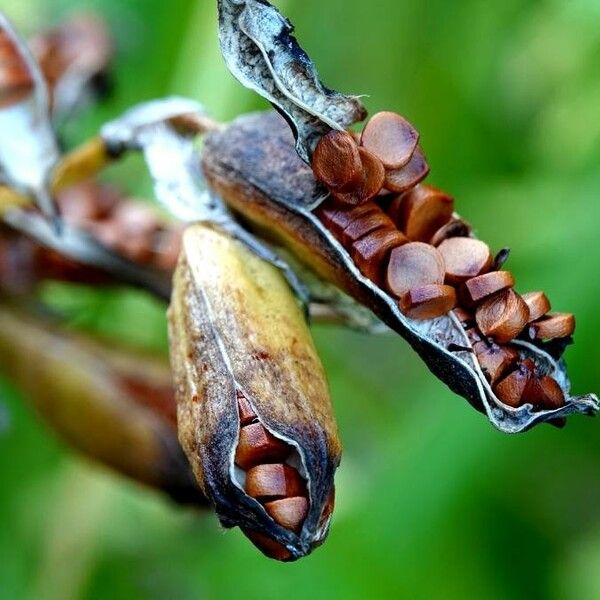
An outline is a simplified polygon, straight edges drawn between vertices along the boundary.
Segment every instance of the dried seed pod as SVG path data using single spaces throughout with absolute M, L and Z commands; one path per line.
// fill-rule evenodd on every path
M 339 463 L 340 448 L 323 371 L 301 311 L 280 272 L 226 234 L 208 226 L 195 225 L 185 230 L 169 313 L 171 357 L 176 382 L 180 440 L 202 488 L 214 504 L 222 523 L 229 527 L 238 525 L 270 556 L 293 560 L 307 554 L 325 538 L 328 524 L 319 524 L 333 486 L 333 475 Z M 249 470 L 244 483 L 233 465 L 242 420 L 245 428 L 252 427 L 253 413 L 264 429 L 293 448 L 292 456 L 274 470 L 263 463 Z M 273 520 L 262 506 L 249 495 L 272 499 L 284 493 L 290 496 L 306 495 L 309 509 L 300 532 L 296 533 Z M 288 473 L 291 460 L 301 466 L 301 481 Z M 279 485 L 284 472 L 285 489 Z M 248 401 L 239 402 L 240 395 Z
M 518 352 L 511 348 L 504 346 L 499 346 L 495 344 L 490 346 L 480 347 L 476 350 L 477 358 L 484 373 L 492 385 L 499 381 L 502 376 L 517 363 L 519 356 Z
M 463 237 L 455 237 L 444 241 L 438 248 L 443 257 L 446 268 L 446 279 L 449 284 L 458 284 L 487 272 L 492 264 L 493 258 L 489 248 L 484 242 L 475 239 Z
M 116 348 L 114 342 L 108 344 L 61 327 L 46 317 L 21 311 L 4 304 L 0 309 L 0 372 L 22 390 L 44 420 L 62 439 L 87 456 L 132 479 L 167 493 L 178 501 L 206 506 L 207 501 L 198 487 L 177 439 L 175 400 L 170 369 L 167 362 L 141 353 Z
M 508 289 L 497 294 L 484 301 L 478 308 L 476 312 L 476 320 L 479 328 L 485 336 L 493 337 L 499 343 L 507 343 L 519 335 L 527 324 L 529 316 L 528 308 L 521 296 L 512 289 Z
M 441 191 L 431 186 L 421 184 L 416 186 L 406 193 L 402 206 L 401 220 L 399 226 L 408 238 L 412 240 L 425 242 L 429 241 L 439 228 L 448 223 L 452 217 L 454 206 L 453 198 Z
M 428 176 L 430 168 L 423 152 L 418 146 L 408 164 L 400 169 L 386 171 L 385 175 L 384 188 L 392 192 L 401 193 L 405 192 L 415 186 Z
M 358 148 L 362 165 L 362 176 L 360 181 L 354 185 L 353 189 L 347 193 L 332 191 L 333 197 L 340 202 L 353 205 L 363 204 L 376 196 L 381 190 L 383 186 L 385 177 L 385 170 L 380 160 L 374 155 L 363 148 Z
M 495 271 L 470 279 L 464 284 L 462 289 L 464 296 L 468 303 L 475 304 L 496 293 L 507 289 L 513 287 L 515 283 L 513 275 L 509 272 L 505 271 Z
M 531 324 L 530 329 L 530 334 L 533 339 L 548 340 L 570 337 L 574 333 L 576 324 L 574 315 L 567 313 L 554 313 L 546 316 Z
M 333 233 L 320 218 L 320 209 L 312 212 L 323 192 L 310 169 L 296 156 L 293 136 L 287 124 L 279 115 L 271 113 L 241 117 L 222 130 L 209 133 L 205 139 L 202 165 L 210 185 L 221 195 L 229 206 L 241 215 L 258 231 L 262 231 L 292 252 L 301 262 L 325 281 L 338 287 L 370 310 L 387 325 L 405 338 L 418 353 L 435 375 L 484 414 L 501 431 L 513 433 L 524 431 L 557 415 L 539 411 L 534 414 L 528 408 L 509 410 L 497 397 L 479 369 L 474 353 L 458 350 L 470 345 L 462 324 L 452 315 L 432 321 L 417 321 L 404 319 L 397 303 L 391 302 L 389 294 L 358 273 L 357 266 L 347 251 L 341 249 Z M 566 394 L 566 404 L 558 416 L 580 413 L 593 414 L 599 409 L 596 395 L 570 396 L 565 366 L 544 349 L 538 349 L 534 343 L 519 347 L 521 355 L 530 356 L 543 367 L 543 372 L 554 375 Z M 383 207 L 388 200 L 380 199 Z
M 537 321 L 546 315 L 551 309 L 551 305 L 549 300 L 542 290 L 535 292 L 531 292 L 523 295 L 524 300 L 528 306 L 530 314 L 530 322 Z
M 468 237 L 472 234 L 471 226 L 463 220 L 458 218 L 453 218 L 452 220 L 438 229 L 429 241 L 431 245 L 436 247 L 438 246 L 447 239 L 458 237 Z
M 330 189 L 336 191 L 349 191 L 361 182 L 363 175 L 363 167 L 357 144 L 351 135 L 345 132 L 335 130 L 322 137 L 317 145 L 312 158 L 312 167 L 317 179 L 323 183 Z
M 419 135 L 415 128 L 405 119 L 396 113 L 388 112 L 379 112 L 370 119 L 362 132 L 361 141 L 362 146 L 378 157 L 387 169 L 400 169 L 408 163 L 416 149 L 419 139 Z
M 456 305 L 457 298 L 455 289 L 451 286 L 434 284 L 411 289 L 410 291 L 403 295 L 400 301 L 400 308 L 403 313 L 410 318 L 420 320 L 427 320 L 436 318 L 446 314 L 452 310 Z
M 389 292 L 399 298 L 412 289 L 434 284 L 444 284 L 445 268 L 443 260 L 439 252 L 431 246 L 420 242 L 411 242 L 393 249 L 391 253 L 387 268 L 386 285 Z
M 365 276 L 374 282 L 379 283 L 382 281 L 387 259 L 393 249 L 408 242 L 407 238 L 400 232 L 393 228 L 379 229 L 358 240 L 352 244 L 351 251 L 351 256 L 356 265 Z
M 499 399 L 505 404 L 514 408 L 519 407 L 522 403 L 523 395 L 533 374 L 535 366 L 532 360 L 527 360 L 520 364 L 518 368 L 503 379 L 494 389 Z

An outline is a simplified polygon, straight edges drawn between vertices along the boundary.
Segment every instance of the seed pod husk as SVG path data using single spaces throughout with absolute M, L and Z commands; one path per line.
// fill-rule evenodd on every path
M 485 413 L 493 424 L 503 432 L 523 432 L 538 423 L 577 412 L 592 414 L 598 410 L 598 400 L 594 394 L 577 397 L 569 395 L 570 386 L 564 364 L 533 343 L 515 341 L 521 355 L 534 358 L 538 369 L 558 380 L 567 398 L 566 406 L 556 411 L 533 411 L 527 406 L 509 409 L 500 401 L 491 388 L 473 352 L 459 350 L 471 345 L 460 322 L 451 314 L 434 320 L 418 322 L 407 320 L 392 297 L 362 274 L 350 256 L 313 211 L 322 195 L 311 171 L 295 154 L 293 136 L 283 120 L 273 112 L 243 116 L 219 131 L 210 133 L 206 138 L 203 155 L 203 169 L 212 188 L 216 190 L 231 208 L 250 222 L 258 233 L 286 247 L 321 278 L 332 283 L 372 311 L 386 324 L 405 338 L 420 355 L 432 371 L 454 391 L 468 399 L 474 407 Z
M 169 313 L 171 359 L 176 383 L 180 440 L 202 488 L 213 503 L 223 526 L 240 526 L 270 556 L 290 561 L 306 555 L 327 536 L 328 521 L 321 523 L 321 517 L 333 488 L 333 475 L 339 463 L 341 451 L 324 374 L 301 310 L 281 273 L 227 234 L 206 225 L 194 225 L 185 230 Z M 240 419 L 252 422 L 252 411 L 269 433 L 292 447 L 295 462 L 286 461 L 286 469 L 293 463 L 308 489 L 309 510 L 299 533 L 277 524 L 260 502 L 249 496 L 234 462 L 240 429 Z M 247 471 L 264 475 L 264 464 Z M 299 496 L 297 487 L 285 489 L 293 496 Z M 238 399 L 241 395 L 244 400 L 238 414 Z M 253 486 L 259 480 L 252 475 Z
M 11 380 L 25 395 L 45 421 L 59 436 L 77 450 L 126 476 L 144 484 L 164 491 L 178 501 L 203 506 L 209 505 L 195 480 L 190 466 L 177 440 L 175 398 L 168 361 L 131 351 L 121 351 L 100 341 L 61 328 L 58 324 L 40 316 L 26 313 L 4 303 L 0 307 L 0 372 Z

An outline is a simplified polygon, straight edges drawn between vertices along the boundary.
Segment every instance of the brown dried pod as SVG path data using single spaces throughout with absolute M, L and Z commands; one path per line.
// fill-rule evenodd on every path
M 333 130 L 320 139 L 313 154 L 312 161 L 312 167 L 316 177 L 320 181 L 330 189 L 336 191 L 349 191 L 361 182 L 363 175 L 363 167 L 357 144 L 349 133 Z
M 376 196 L 381 190 L 383 186 L 385 177 L 385 170 L 380 160 L 374 155 L 363 148 L 358 148 L 362 165 L 362 179 L 347 193 L 332 191 L 333 197 L 340 202 L 353 205 L 363 204 Z
M 399 169 L 408 163 L 416 149 L 419 139 L 419 135 L 415 128 L 403 117 L 393 112 L 379 112 L 370 119 L 362 132 L 361 141 L 362 146 L 378 157 L 387 169 Z
M 527 305 L 519 294 L 509 288 L 489 298 L 480 305 L 476 312 L 476 319 L 478 327 L 484 335 L 494 338 L 497 343 L 508 343 L 520 334 L 528 323 L 529 313 Z
M 433 319 L 444 315 L 451 311 L 456 305 L 457 298 L 455 289 L 451 286 L 434 284 L 411 289 L 410 291 L 403 295 L 400 301 L 400 309 L 406 316 L 412 319 L 423 320 Z
M 444 262 L 439 252 L 430 245 L 419 242 L 411 242 L 398 247 L 392 250 L 387 268 L 386 287 L 389 292 L 399 298 L 412 289 L 434 284 L 444 284 L 445 270 Z
M 446 268 L 446 281 L 451 284 L 458 284 L 487 272 L 492 264 L 493 258 L 489 248 L 484 242 L 472 238 L 460 237 L 455 237 L 444 241 L 438 248 L 443 257 Z
M 528 306 L 530 313 L 530 322 L 537 321 L 546 315 L 551 309 L 551 304 L 544 292 L 540 291 L 532 292 L 523 295 L 524 300 Z
M 523 404 L 523 396 L 530 380 L 533 377 L 535 366 L 532 360 L 526 360 L 521 363 L 518 368 L 503 379 L 494 389 L 499 399 L 506 405 L 516 408 Z
M 547 340 L 570 337 L 574 333 L 576 324 L 574 315 L 567 313 L 554 313 L 546 316 L 531 324 L 530 329 L 530 334 L 532 338 L 543 340 Z
M 425 156 L 421 148 L 417 147 L 411 159 L 408 164 L 400 169 L 386 171 L 385 175 L 384 188 L 392 192 L 401 193 L 405 192 L 419 183 L 426 178 L 429 173 L 430 169 Z
M 350 251 L 353 261 L 363 274 L 372 281 L 380 284 L 382 281 L 388 257 L 393 249 L 408 242 L 408 239 L 400 232 L 393 228 L 383 228 L 375 231 L 360 239 L 353 243 Z
M 417 241 L 428 242 L 439 229 L 451 220 L 454 208 L 454 199 L 447 194 L 431 186 L 419 184 L 406 193 L 402 206 L 401 221 L 396 223 L 409 239 Z
M 239 526 L 269 556 L 293 561 L 311 552 L 326 536 L 329 522 L 321 522 L 322 516 L 333 488 L 333 475 L 339 463 L 340 447 L 324 374 L 301 310 L 281 273 L 228 235 L 211 226 L 195 225 L 185 230 L 179 263 L 174 278 L 174 288 L 169 314 L 171 357 L 177 392 L 179 437 L 201 487 L 212 502 L 222 523 L 228 527 Z M 243 440 L 239 432 L 254 426 L 252 412 L 262 427 L 292 448 L 292 456 L 274 467 L 260 463 L 248 471 L 244 481 L 234 463 L 236 448 Z M 284 496 L 306 496 L 310 508 L 299 533 L 278 524 L 251 495 L 265 501 Z M 291 465 L 302 465 L 302 477 Z M 241 428 L 240 420 L 250 423 Z M 248 401 L 239 402 L 240 395 Z
M 470 237 L 472 230 L 470 225 L 464 220 L 457 218 L 453 218 L 453 219 L 436 231 L 429 242 L 432 245 L 438 247 L 444 240 L 456 237 Z
M 475 277 L 467 281 L 463 286 L 461 292 L 468 303 L 475 304 L 496 293 L 512 287 L 516 284 L 513 276 L 510 272 L 504 271 L 494 271 L 489 273 Z

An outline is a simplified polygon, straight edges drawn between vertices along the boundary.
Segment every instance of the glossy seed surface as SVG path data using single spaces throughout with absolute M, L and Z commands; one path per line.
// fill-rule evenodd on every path
M 300 496 L 296 497 L 292 497 L 265 503 L 265 509 L 270 516 L 281 526 L 297 533 L 301 530 L 304 521 L 308 512 L 309 505 L 307 498 Z
M 414 153 L 408 164 L 399 169 L 385 171 L 384 188 L 392 192 L 403 193 L 410 189 L 427 177 L 430 169 L 424 154 L 420 148 L 417 148 Z
M 574 315 L 567 313 L 555 313 L 547 316 L 531 324 L 530 331 L 533 338 L 543 340 L 547 340 L 570 337 L 574 333 L 576 324 Z
M 478 276 L 488 271 L 492 263 L 493 259 L 490 249 L 483 241 L 465 237 L 455 237 L 444 241 L 438 248 L 443 257 L 446 268 L 446 281 L 451 284 L 457 284 Z
M 469 303 L 477 303 L 486 298 L 496 293 L 514 286 L 515 282 L 513 275 L 507 271 L 494 271 L 468 280 L 464 285 L 462 289 L 464 296 Z
M 543 291 L 535 291 L 523 295 L 524 300 L 528 306 L 530 313 L 530 322 L 536 321 L 546 315 L 551 309 L 551 303 Z
M 352 244 L 351 253 L 352 258 L 359 269 L 363 274 L 374 282 L 380 284 L 384 276 L 384 272 L 388 256 L 393 249 L 408 242 L 408 239 L 400 232 L 393 228 L 384 228 L 371 233 Z
M 456 292 L 453 287 L 445 285 L 429 285 L 415 288 L 403 295 L 400 301 L 400 310 L 409 318 L 420 320 L 426 320 L 436 318 L 445 315 L 456 306 Z
M 334 130 L 321 138 L 313 154 L 312 165 L 316 178 L 332 190 L 337 191 L 342 191 L 361 182 L 363 168 L 358 147 L 354 139 L 349 133 Z
M 383 187 L 385 176 L 385 170 L 383 165 L 377 157 L 363 148 L 358 148 L 359 153 L 362 165 L 362 176 L 358 183 L 355 184 L 349 192 L 340 192 L 332 191 L 332 195 L 339 202 L 352 205 L 357 205 L 362 204 L 372 199 L 380 192 Z
M 431 186 L 420 184 L 405 194 L 402 210 L 400 228 L 410 240 L 428 242 L 439 229 L 451 220 L 454 208 L 454 202 L 453 198 L 441 191 Z
M 260 423 L 254 423 L 244 426 L 240 431 L 238 445 L 236 449 L 235 462 L 240 467 L 245 470 L 257 465 L 270 462 L 283 462 L 290 455 L 292 448 L 282 440 L 274 436 Z
M 478 308 L 476 312 L 476 321 L 479 328 L 484 335 L 494 338 L 497 343 L 507 343 L 519 335 L 528 323 L 529 317 L 529 311 L 522 297 L 512 289 L 508 289 L 493 296 L 484 301 Z
M 246 493 L 250 496 L 258 500 L 269 499 L 274 499 L 297 496 L 301 496 L 306 494 L 306 489 L 305 482 L 295 469 L 286 464 L 262 464 L 249 469 L 246 476 Z

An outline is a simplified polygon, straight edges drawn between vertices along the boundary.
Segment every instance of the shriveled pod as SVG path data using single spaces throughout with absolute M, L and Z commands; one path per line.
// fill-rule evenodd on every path
M 176 427 L 176 406 L 171 374 L 168 361 L 141 353 L 121 350 L 89 337 L 68 331 L 46 317 L 25 313 L 7 304 L 0 304 L 0 372 L 14 382 L 48 425 L 64 440 L 81 452 L 122 474 L 146 485 L 162 490 L 178 501 L 203 506 L 209 505 L 196 482 L 189 464 L 178 442 Z
M 279 560 L 295 560 L 307 554 L 324 540 L 328 529 L 327 507 L 333 490 L 333 478 L 341 452 L 324 374 L 301 310 L 281 273 L 227 234 L 209 226 L 194 225 L 185 230 L 169 313 L 171 359 L 176 381 L 180 440 L 203 490 L 213 503 L 224 527 L 240 526 L 264 553 Z

